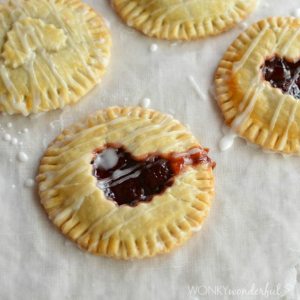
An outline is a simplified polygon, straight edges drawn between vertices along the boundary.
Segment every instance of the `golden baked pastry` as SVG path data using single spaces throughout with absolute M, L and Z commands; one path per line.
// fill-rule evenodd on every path
M 216 72 L 216 88 L 218 102 L 225 118 L 225 122 L 237 133 L 248 140 L 270 150 L 285 153 L 300 153 L 300 109 L 300 19 L 289 17 L 273 17 L 259 22 L 253 25 L 238 37 L 226 52 Z
M 27 114 L 48 111 L 53 109 L 62 108 L 67 104 L 76 102 L 99 82 L 109 62 L 111 38 L 103 19 L 99 16 L 87 5 L 77 0 L 19 0 L 0 5 L 0 44 L 2 51 L 0 61 L 0 111 L 12 114 Z
M 85 122 L 76 124 L 65 130 L 49 147 L 41 161 L 37 179 L 41 202 L 53 223 L 67 236 L 74 241 L 82 248 L 96 254 L 125 259 L 147 257 L 166 252 L 181 244 L 190 237 L 193 231 L 199 230 L 209 211 L 214 190 L 214 179 L 212 171 L 214 164 L 207 156 L 207 150 L 202 148 L 198 142 L 185 127 L 171 117 L 153 110 L 136 107 L 123 108 L 111 107 L 89 117 Z
M 247 16 L 256 7 L 256 0 L 164 0 L 111 0 L 115 10 L 126 23 L 147 35 L 153 37 L 170 40 L 190 40 L 197 39 L 212 35 L 218 34 L 231 28 Z

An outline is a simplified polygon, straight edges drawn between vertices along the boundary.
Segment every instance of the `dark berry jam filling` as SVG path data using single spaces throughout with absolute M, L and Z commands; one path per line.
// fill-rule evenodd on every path
M 262 72 L 265 80 L 269 82 L 275 88 L 280 88 L 284 94 L 288 94 L 292 96 L 297 99 L 300 99 L 300 59 L 296 62 L 291 62 L 282 57 L 275 56 L 265 61 L 262 67 Z
M 93 174 L 98 180 L 97 185 L 104 193 L 107 198 L 113 200 L 119 205 L 126 204 L 130 206 L 135 206 L 140 202 L 149 202 L 154 196 L 163 192 L 173 184 L 175 176 L 179 174 L 184 167 L 188 165 L 208 164 L 214 167 L 214 164 L 207 155 L 208 150 L 200 148 L 193 148 L 185 153 L 172 153 L 168 155 L 160 155 L 152 154 L 142 158 L 135 158 L 121 146 L 112 145 L 108 145 L 103 149 L 94 151 L 94 157 L 91 163 L 93 166 Z

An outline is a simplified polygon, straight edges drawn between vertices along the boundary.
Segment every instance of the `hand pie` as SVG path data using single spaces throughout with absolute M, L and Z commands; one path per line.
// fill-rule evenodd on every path
M 218 34 L 231 28 L 237 23 L 244 19 L 256 7 L 256 0 L 198 0 L 154 0 L 150 1 L 146 0 L 111 0 L 115 10 L 128 25 L 133 27 L 151 37 L 170 40 L 192 40 Z
M 0 112 L 26 115 L 33 113 L 48 111 L 53 109 L 62 108 L 67 104 L 75 103 L 99 82 L 109 62 L 111 41 L 109 32 L 102 18 L 95 13 L 90 7 L 77 0 L 20 0 L 12 1 L 7 4 L 0 4 L 0 19 L 1 23 L 0 32 L 1 57 L 0 66 Z
M 225 118 L 225 122 L 237 133 L 248 140 L 272 151 L 295 154 L 300 152 L 300 69 L 300 19 L 288 17 L 274 17 L 256 23 L 238 37 L 236 41 L 229 47 L 216 72 L 216 86 L 218 102 Z
M 125 259 L 147 257 L 166 252 L 181 244 L 190 237 L 193 231 L 199 230 L 209 211 L 214 191 L 214 179 L 212 171 L 214 164 L 207 156 L 207 152 L 189 132 L 177 121 L 170 116 L 148 109 L 137 107 L 125 108 L 113 107 L 98 112 L 88 118 L 85 122 L 76 124 L 65 130 L 49 147 L 41 161 L 38 178 L 41 202 L 51 220 L 64 234 L 91 253 Z

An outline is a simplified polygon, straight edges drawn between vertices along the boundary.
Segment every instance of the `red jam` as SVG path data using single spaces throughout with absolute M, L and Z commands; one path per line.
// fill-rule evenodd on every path
M 280 88 L 284 94 L 288 94 L 292 96 L 297 99 L 300 99 L 300 60 L 294 63 L 289 61 L 284 58 L 282 58 L 275 56 L 265 61 L 262 67 L 262 72 L 265 80 L 269 81 L 271 85 L 275 88 Z
M 113 200 L 119 205 L 126 204 L 130 206 L 135 206 L 140 202 L 149 202 L 154 196 L 163 192 L 173 184 L 175 176 L 179 174 L 184 167 L 188 165 L 208 164 L 214 167 L 214 164 L 207 155 L 208 149 L 193 148 L 185 153 L 172 153 L 169 155 L 160 155 L 152 154 L 142 158 L 135 158 L 123 147 L 111 145 L 107 145 L 104 149 L 96 150 L 94 154 L 94 158 L 91 163 L 93 166 L 93 174 L 98 180 L 97 185 L 104 193 L 107 198 Z

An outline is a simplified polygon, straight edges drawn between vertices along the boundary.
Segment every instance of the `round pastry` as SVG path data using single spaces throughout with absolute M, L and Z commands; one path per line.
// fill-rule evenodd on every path
M 246 17 L 249 13 L 253 11 L 256 5 L 256 0 L 188 0 L 184 1 L 180 0 L 156 0 L 152 1 L 142 0 L 112 0 L 113 7 L 120 16 L 128 25 L 133 27 L 151 37 L 170 40 L 192 40 L 218 34 L 231 28 Z
M 238 37 L 226 52 L 216 72 L 216 84 L 217 100 L 225 118 L 226 124 L 230 126 L 234 132 L 250 141 L 259 145 L 266 149 L 279 152 L 295 154 L 300 152 L 300 76 L 300 19 L 289 17 L 273 17 L 256 23 Z
M 198 142 L 185 127 L 171 117 L 152 110 L 139 107 L 120 108 L 112 106 L 89 117 L 85 122 L 76 124 L 65 130 L 49 147 L 41 161 L 37 179 L 41 202 L 53 223 L 67 236 L 74 241 L 82 248 L 96 254 L 125 259 L 147 257 L 166 252 L 181 244 L 190 237 L 193 231 L 199 230 L 209 211 L 214 191 L 214 179 L 212 171 L 214 164 L 207 155 L 207 149 L 202 148 Z
M 62 108 L 67 104 L 76 102 L 99 82 L 109 62 L 111 41 L 109 33 L 103 19 L 99 16 L 87 5 L 77 0 L 20 0 L 11 1 L 7 4 L 0 4 L 0 43 L 2 51 L 0 61 L 0 112 L 26 115 L 33 113 L 48 111 L 53 109 Z

